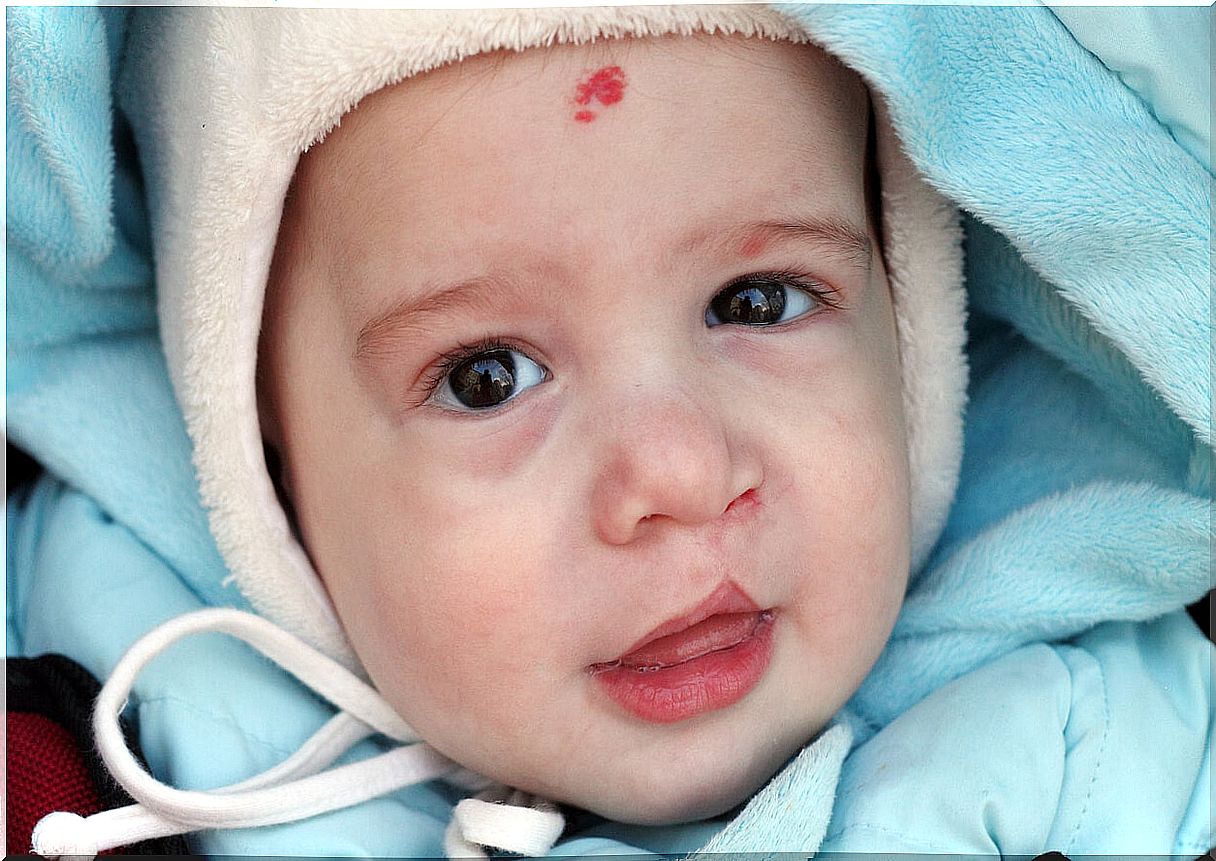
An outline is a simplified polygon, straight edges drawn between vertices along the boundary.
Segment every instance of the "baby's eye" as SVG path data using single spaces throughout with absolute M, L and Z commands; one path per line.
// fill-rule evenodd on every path
M 522 353 L 508 348 L 495 348 L 456 358 L 449 363 L 431 399 L 442 406 L 459 411 L 485 410 L 501 405 L 519 393 L 544 381 L 546 374 L 545 370 Z
M 715 296 L 706 311 L 706 324 L 712 326 L 730 323 L 749 326 L 766 326 L 793 320 L 829 303 L 822 294 L 823 288 L 795 283 L 784 277 L 761 275 L 751 275 L 733 282 Z

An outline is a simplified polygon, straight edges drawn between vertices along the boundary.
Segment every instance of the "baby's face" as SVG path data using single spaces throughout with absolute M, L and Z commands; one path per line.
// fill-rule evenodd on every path
M 406 720 L 437 750 L 489 777 L 624 821 L 655 823 L 712 816 L 742 801 L 817 733 L 857 687 L 887 640 L 904 591 L 909 555 L 908 475 L 894 319 L 884 269 L 862 190 L 867 108 L 861 83 L 813 47 L 720 37 L 620 42 L 473 59 L 372 95 L 302 161 L 285 216 L 266 310 L 260 369 L 263 429 L 285 459 L 285 483 L 305 545 L 372 680 Z

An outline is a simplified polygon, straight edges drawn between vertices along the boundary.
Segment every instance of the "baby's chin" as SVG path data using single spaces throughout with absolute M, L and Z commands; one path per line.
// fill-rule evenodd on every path
M 746 801 L 767 782 L 767 778 L 729 792 L 707 785 L 700 785 L 693 790 L 672 798 L 660 797 L 648 799 L 631 798 L 625 799 L 618 805 L 598 805 L 591 811 L 607 819 L 629 825 L 656 826 L 669 826 L 710 819 L 732 810 Z M 711 783 L 713 779 L 707 777 L 706 784 Z
M 519 787 L 555 801 L 578 807 L 610 820 L 629 825 L 658 826 L 675 825 L 710 819 L 732 810 L 745 802 L 771 779 L 789 755 L 784 755 L 765 762 L 731 762 L 724 768 L 706 763 L 702 768 L 674 769 L 657 765 L 652 769 L 644 769 L 618 782 L 605 775 L 576 785 L 568 784 L 550 789 Z

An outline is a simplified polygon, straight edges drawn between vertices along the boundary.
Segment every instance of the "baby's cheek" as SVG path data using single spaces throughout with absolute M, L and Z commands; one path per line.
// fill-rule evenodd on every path
M 536 660 L 533 639 L 525 635 L 526 609 L 507 591 L 485 581 L 484 570 L 463 569 L 455 565 L 436 567 L 423 561 L 373 573 L 368 613 L 360 632 L 360 655 L 377 680 L 397 692 L 404 717 L 430 727 L 442 713 L 475 712 L 496 701 L 508 702 L 516 685 L 504 685 L 504 679 L 521 680 Z
M 908 511 L 906 461 L 898 425 L 892 423 L 882 388 L 865 384 L 865 375 L 856 375 L 849 382 L 841 375 L 834 386 L 824 391 L 800 427 L 805 445 L 800 448 L 792 476 L 799 505 L 795 516 L 806 524 L 808 537 L 799 598 L 808 637 L 816 631 L 835 631 L 839 636 L 819 638 L 825 661 L 845 667 L 869 660 L 874 638 L 883 638 L 899 602 L 907 572 L 908 546 Z
M 519 650 L 507 648 L 512 642 L 512 629 L 527 624 L 536 611 L 529 606 L 535 599 L 537 572 L 542 566 L 539 537 L 533 535 L 524 501 L 504 498 L 490 486 L 460 492 L 464 482 L 455 479 L 423 487 L 413 481 L 399 488 L 402 496 L 391 517 L 382 519 L 371 538 L 370 579 L 375 585 L 374 607 L 392 611 L 410 621 L 413 646 L 423 652 L 419 659 L 458 662 L 469 649 L 453 649 L 453 644 L 499 649 L 504 661 Z

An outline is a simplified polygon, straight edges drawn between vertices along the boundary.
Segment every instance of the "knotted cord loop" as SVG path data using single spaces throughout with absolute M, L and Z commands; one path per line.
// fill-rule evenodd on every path
M 34 830 L 32 851 L 47 858 L 92 858 L 98 852 L 147 839 L 202 829 L 256 827 L 294 821 L 357 804 L 406 786 L 448 776 L 464 788 L 484 788 L 490 781 L 453 763 L 423 743 L 376 690 L 336 662 L 260 617 L 232 609 L 208 609 L 176 618 L 146 634 L 121 658 L 97 699 L 93 724 L 98 748 L 112 775 L 140 804 L 85 817 L 55 812 L 42 819 Z M 341 709 L 287 760 L 241 783 L 206 791 L 179 790 L 162 783 L 146 772 L 127 747 L 118 721 L 138 673 L 158 654 L 185 636 L 208 632 L 226 633 L 248 643 Z M 482 796 L 529 806 L 480 803 L 496 808 L 489 813 L 478 807 L 455 810 L 444 841 L 463 850 L 477 843 L 534 855 L 545 854 L 560 834 L 564 821 L 552 805 L 492 783 Z M 378 732 L 404 745 L 350 765 L 328 768 L 354 745 Z

